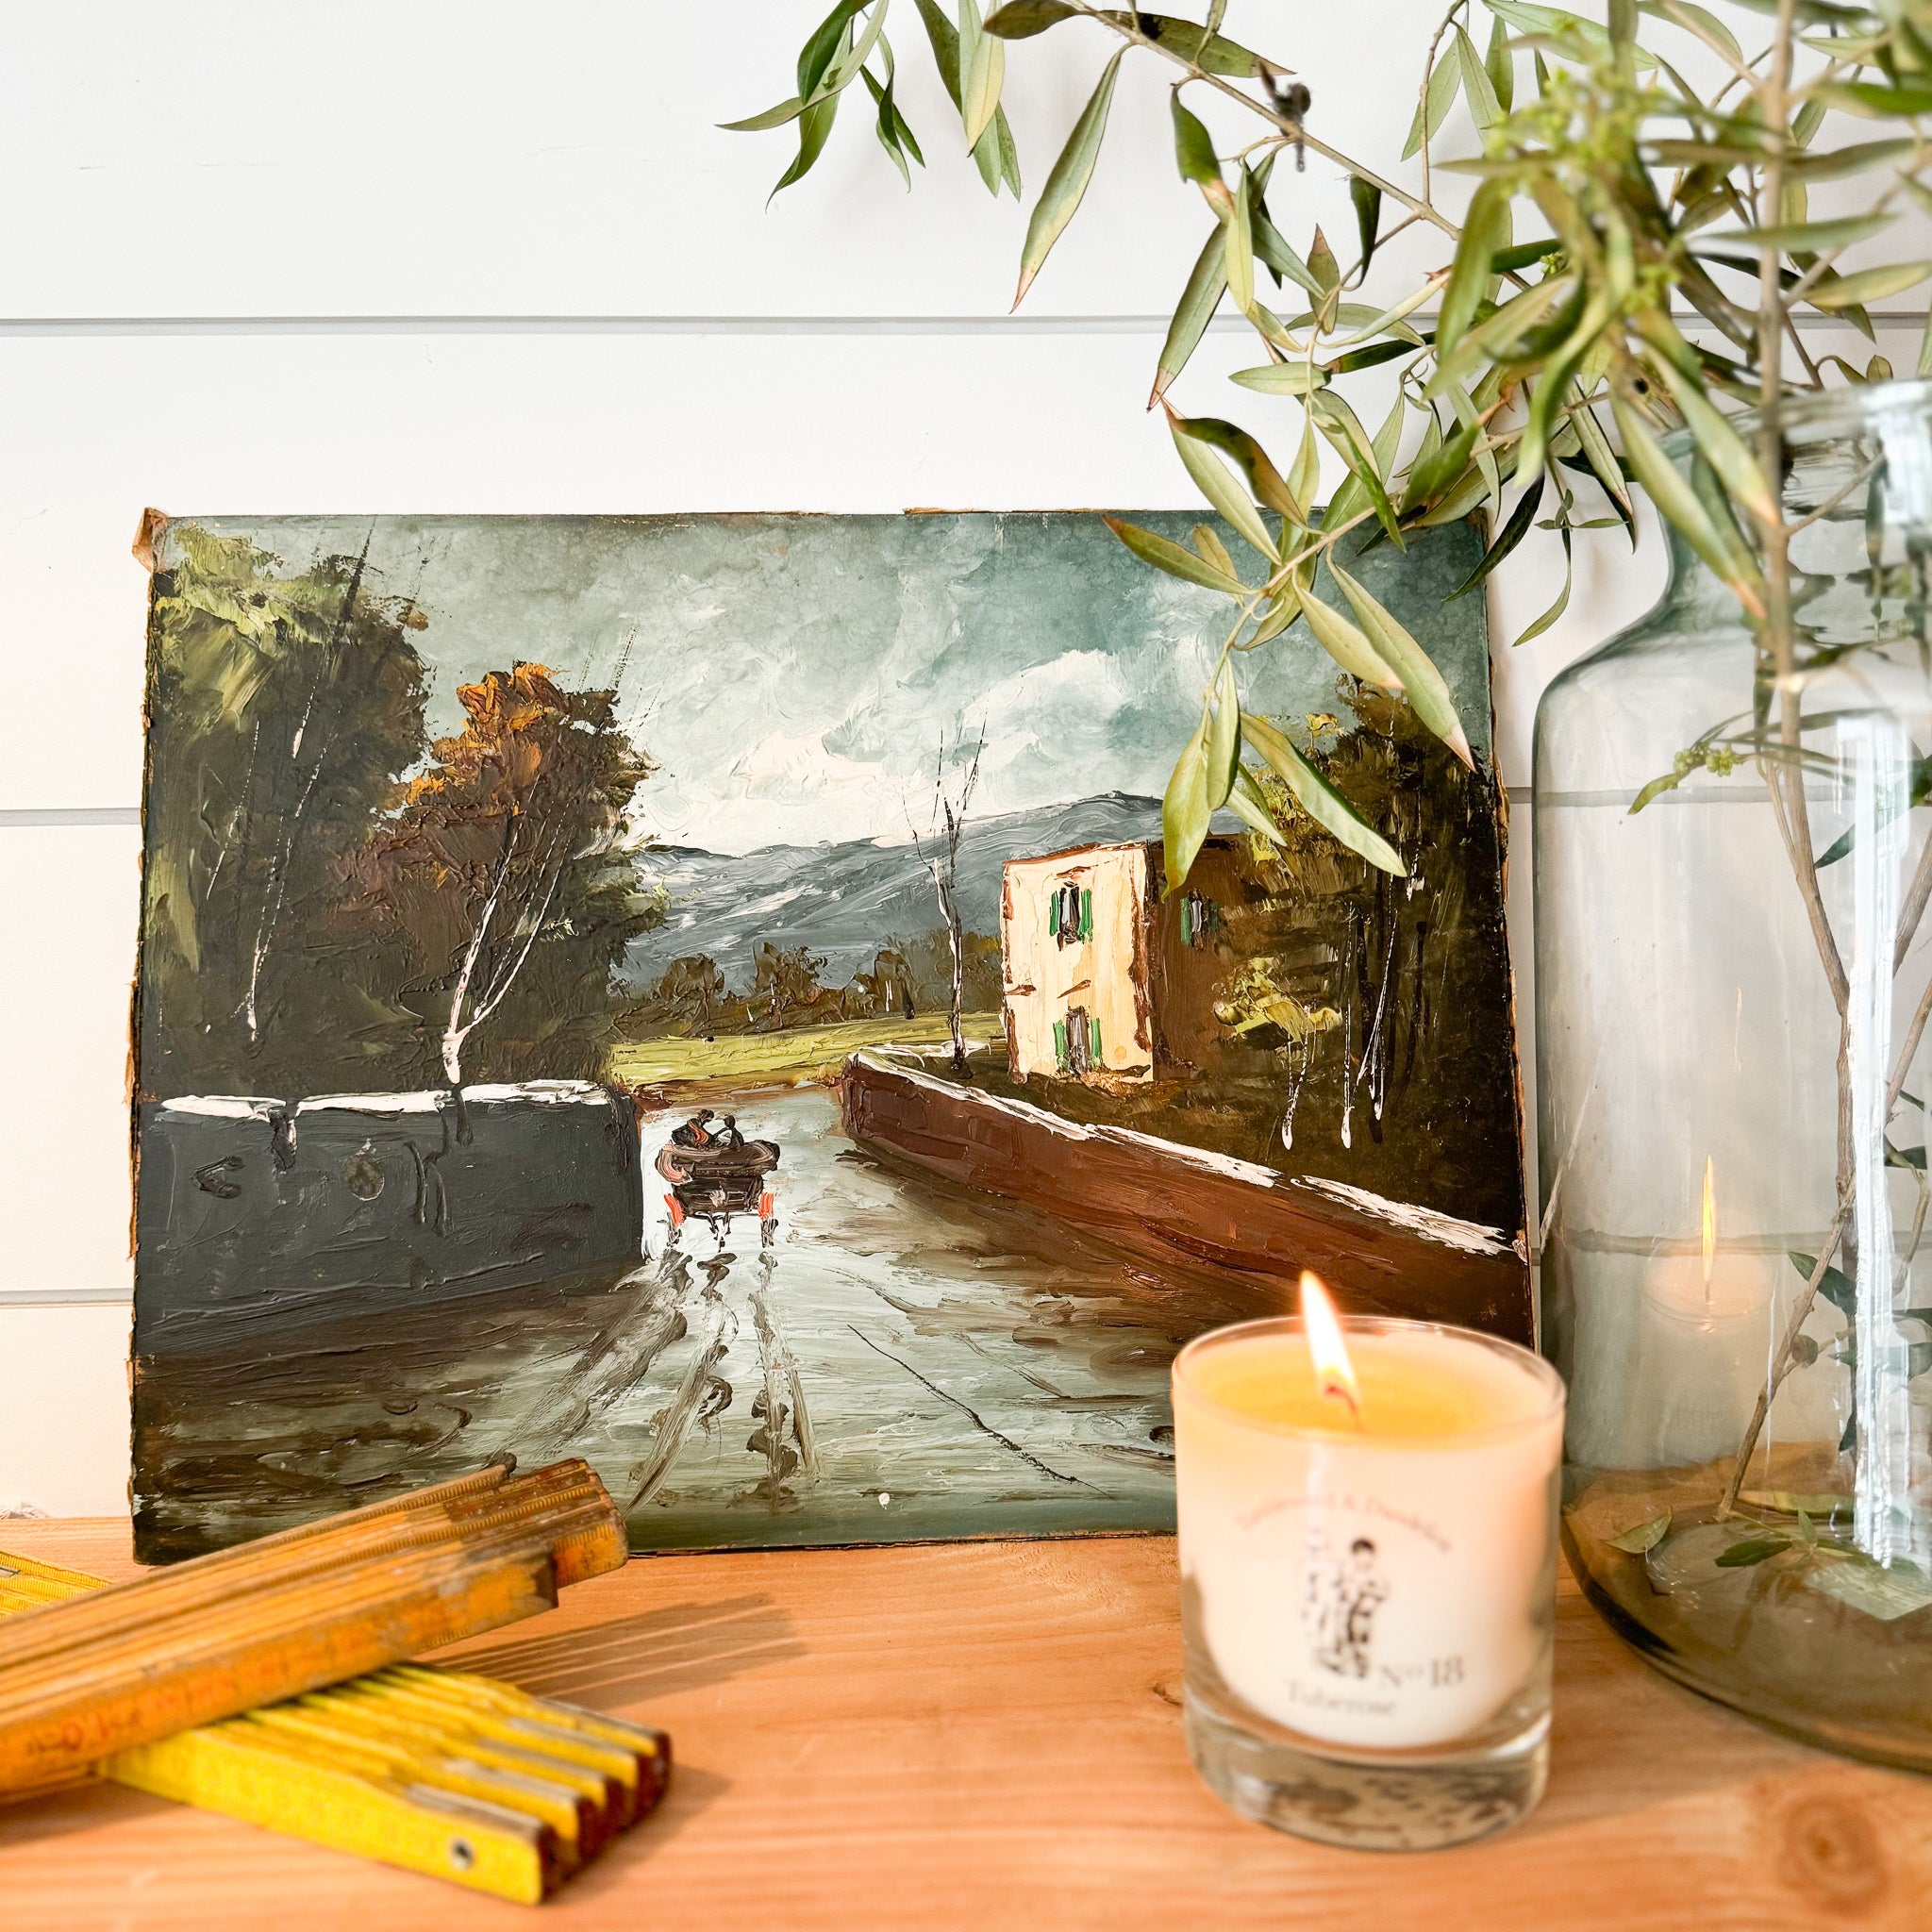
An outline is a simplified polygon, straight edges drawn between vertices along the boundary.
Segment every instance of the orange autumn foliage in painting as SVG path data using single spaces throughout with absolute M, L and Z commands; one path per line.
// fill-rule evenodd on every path
M 454 1084 L 462 1081 L 465 1044 L 505 1006 L 541 940 L 626 939 L 652 912 L 640 899 L 623 835 L 625 809 L 656 764 L 632 743 L 615 717 L 613 691 L 565 691 L 541 664 L 522 663 L 458 690 L 467 718 L 461 733 L 433 741 L 430 765 L 407 783 L 398 810 L 374 835 L 357 863 L 358 898 L 414 956 L 421 991 L 446 997 L 423 1008 L 437 1031 L 443 1074 Z M 608 945 L 589 947 L 600 985 L 608 970 Z M 550 970 L 565 970 L 579 947 L 558 949 Z M 572 1003 L 557 1002 L 554 1012 L 569 1014 Z

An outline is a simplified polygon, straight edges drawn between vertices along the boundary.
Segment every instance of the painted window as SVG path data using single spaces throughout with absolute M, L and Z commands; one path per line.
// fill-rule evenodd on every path
M 1097 1062 L 1098 1023 L 1083 1008 L 1071 1006 L 1067 1010 L 1064 1025 L 1067 1047 L 1066 1071 L 1074 1077 L 1083 1077 Z
M 1182 943 L 1191 947 L 1206 946 L 1209 935 L 1218 930 L 1222 923 L 1218 903 L 1196 891 L 1190 891 L 1183 896 L 1180 908 Z
M 1074 883 L 1066 883 L 1056 888 L 1051 897 L 1049 908 L 1049 931 L 1062 947 L 1073 945 L 1091 936 L 1091 893 Z

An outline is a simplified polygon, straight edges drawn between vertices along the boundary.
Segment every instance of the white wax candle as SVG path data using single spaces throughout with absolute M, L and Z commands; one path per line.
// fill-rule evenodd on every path
M 1547 1668 L 1563 1393 L 1555 1371 L 1524 1350 L 1464 1331 L 1357 1318 L 1343 1324 L 1359 1388 L 1358 1412 L 1323 1389 L 1299 1323 L 1254 1323 L 1207 1335 L 1182 1351 L 1174 1371 L 1180 1562 L 1197 1632 L 1222 1682 L 1244 1706 L 1289 1729 L 1334 1744 L 1373 1747 L 1436 1746 L 1481 1730 Z

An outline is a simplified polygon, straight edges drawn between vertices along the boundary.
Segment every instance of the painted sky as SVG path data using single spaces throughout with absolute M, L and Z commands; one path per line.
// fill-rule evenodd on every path
M 889 516 L 193 518 L 207 527 L 249 537 L 298 571 L 321 556 L 369 550 L 370 580 L 389 594 L 414 596 L 430 622 L 411 638 L 432 675 L 431 731 L 458 727 L 458 685 L 522 659 L 544 663 L 567 684 L 619 685 L 622 715 L 660 767 L 636 802 L 645 827 L 661 841 L 724 853 L 871 838 L 897 842 L 928 818 L 939 745 L 986 737 L 974 816 L 1024 810 L 1109 791 L 1159 795 L 1228 622 L 1229 602 L 1139 564 L 1090 512 Z M 1360 572 L 1399 610 L 1439 656 L 1478 751 L 1488 746 L 1487 658 L 1480 597 L 1443 607 L 1440 597 L 1467 568 L 1472 531 L 1435 531 L 1406 559 L 1388 545 L 1363 558 Z M 1283 715 L 1335 708 L 1333 668 L 1297 628 L 1243 665 L 1249 704 Z M 1193 519 L 1177 513 L 1127 513 L 1179 539 Z

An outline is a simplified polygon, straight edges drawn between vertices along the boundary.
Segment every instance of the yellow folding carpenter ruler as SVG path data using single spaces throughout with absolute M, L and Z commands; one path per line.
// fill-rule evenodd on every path
M 97 1767 L 102 1774 L 130 1787 L 516 1901 L 538 1904 L 614 1838 L 654 1809 L 669 1783 L 670 1741 L 664 1733 L 531 1695 L 483 1676 L 409 1663 L 119 1753 Z M 101 1588 L 99 1579 L 0 1551 L 0 1617 Z

